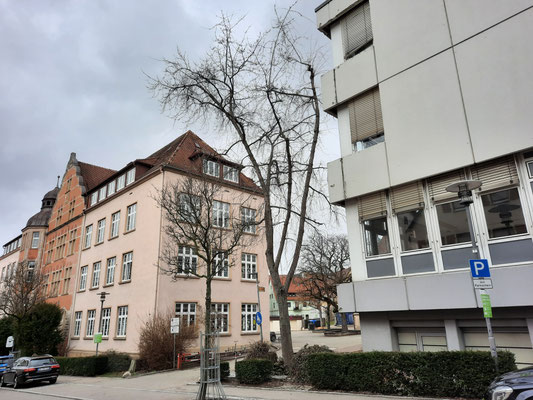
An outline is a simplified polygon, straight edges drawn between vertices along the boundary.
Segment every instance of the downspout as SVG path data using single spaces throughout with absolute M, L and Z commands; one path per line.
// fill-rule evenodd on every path
M 159 233 L 158 248 L 156 264 L 157 265 L 156 274 L 156 288 L 155 292 L 154 311 L 154 318 L 157 314 L 158 299 L 159 291 L 159 279 L 160 275 L 159 262 L 160 253 L 161 249 L 162 235 L 163 211 L 163 210 L 160 206 L 160 218 Z M 162 176 L 162 185 L 161 190 L 163 190 L 165 183 L 165 171 L 161 165 L 160 169 Z

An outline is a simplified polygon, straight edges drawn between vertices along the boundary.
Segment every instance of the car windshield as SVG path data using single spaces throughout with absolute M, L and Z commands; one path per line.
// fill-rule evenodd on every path
M 56 363 L 55 359 L 50 357 L 51 358 L 43 358 L 35 359 L 30 361 L 30 366 L 35 367 Z

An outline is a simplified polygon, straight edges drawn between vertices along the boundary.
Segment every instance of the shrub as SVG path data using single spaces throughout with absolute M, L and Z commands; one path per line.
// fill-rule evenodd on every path
M 144 361 L 140 364 L 148 370 L 158 370 L 171 369 L 173 366 L 173 358 L 174 338 L 170 331 L 170 319 L 175 315 L 169 312 L 165 314 L 157 314 L 149 319 L 141 330 L 139 341 L 139 347 L 140 358 Z M 180 333 L 176 335 L 176 357 L 181 353 L 185 352 L 186 350 L 197 337 L 197 331 L 195 326 L 187 326 L 181 323 Z
M 9 349 L 3 346 L 6 342 L 8 337 L 13 335 L 13 317 L 2 317 L 0 320 L 0 356 L 7 355 L 9 354 Z
M 60 365 L 60 374 L 64 375 L 85 376 L 94 376 L 103 374 L 108 371 L 108 360 L 107 356 L 94 356 L 90 357 L 57 357 L 56 359 Z
M 306 344 L 303 348 L 298 351 L 294 356 L 293 365 L 289 372 L 293 379 L 301 383 L 309 383 L 309 378 L 306 367 L 308 358 L 311 354 L 324 353 L 332 353 L 333 351 L 326 346 L 322 346 L 318 345 L 309 346 Z
M 272 361 L 274 364 L 277 360 L 277 354 L 270 350 L 270 345 L 265 342 L 258 341 L 251 344 L 246 354 L 246 359 L 266 359 Z
M 17 332 L 18 346 L 24 355 L 39 354 L 47 354 L 58 355 L 57 346 L 64 340 L 60 326 L 62 318 L 62 311 L 60 307 L 54 304 L 44 303 L 39 303 L 33 307 L 32 311 L 19 321 L 17 325 Z
M 241 383 L 250 384 L 259 384 L 268 381 L 270 378 L 272 373 L 273 365 L 272 361 L 264 359 L 247 359 L 236 363 L 235 369 L 236 373 L 237 380 Z
M 120 372 L 129 370 L 129 369 L 131 363 L 131 359 L 129 355 L 124 353 L 120 353 L 113 350 L 110 350 L 105 353 L 105 355 L 108 359 L 108 364 L 107 368 L 108 372 Z
M 309 355 L 305 367 L 310 383 L 317 389 L 370 392 L 388 395 L 450 397 L 478 398 L 483 396 L 487 387 L 497 375 L 494 362 L 489 352 L 467 351 L 444 351 L 435 353 L 427 352 L 401 353 L 397 352 L 378 352 L 341 354 L 327 353 Z M 499 352 L 499 373 L 503 373 L 516 369 L 513 353 L 507 352 Z
M 229 362 L 225 361 L 221 361 L 223 362 L 220 362 L 220 368 L 221 380 L 223 380 L 227 379 L 230 375 L 230 366 Z

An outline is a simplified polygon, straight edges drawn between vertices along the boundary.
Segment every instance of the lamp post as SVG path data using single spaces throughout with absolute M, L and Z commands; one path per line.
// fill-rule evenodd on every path
M 100 337 L 96 338 L 95 337 L 96 345 L 96 356 L 98 356 L 98 349 L 100 341 L 101 341 L 102 329 L 103 306 L 107 295 L 111 294 L 104 291 L 101 292 L 96 294 L 100 296 L 101 307 L 100 310 L 99 326 L 97 335 Z
M 445 188 L 447 192 L 458 193 L 459 203 L 465 207 L 472 246 L 473 258 L 482 258 L 481 252 L 477 245 L 476 239 L 474 234 L 473 225 L 470 206 L 473 202 L 472 191 L 482 186 L 482 182 L 478 180 L 464 180 L 452 184 Z M 494 359 L 496 367 L 496 371 L 498 372 L 498 359 L 495 340 L 493 332 L 490 318 L 486 317 L 485 320 L 487 328 L 489 344 L 491 354 Z M 484 290 L 480 288 L 480 293 L 485 294 Z
M 255 276 L 256 280 L 257 297 L 258 303 L 258 311 L 261 315 L 262 318 L 261 307 L 260 298 L 259 289 L 258 272 L 255 272 L 250 275 Z M 260 325 L 259 323 L 260 329 L 260 341 L 263 342 L 263 327 L 262 320 Z

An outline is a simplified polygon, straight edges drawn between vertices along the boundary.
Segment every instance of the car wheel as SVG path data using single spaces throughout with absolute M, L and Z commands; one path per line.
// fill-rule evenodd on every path
M 4 377 L 3 375 L 0 379 L 0 387 L 5 387 L 6 385 L 5 380 L 4 382 Z
M 56 383 L 57 379 L 58 378 L 52 378 L 54 379 L 50 379 L 49 382 L 51 384 L 52 384 Z

